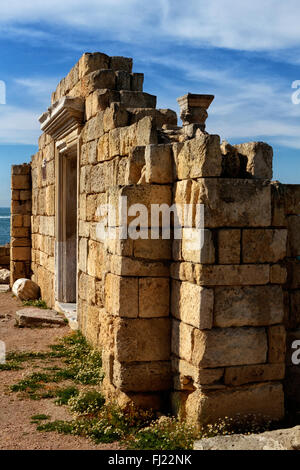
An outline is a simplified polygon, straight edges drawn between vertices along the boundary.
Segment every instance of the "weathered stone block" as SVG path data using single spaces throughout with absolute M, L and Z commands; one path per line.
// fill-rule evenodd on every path
M 286 215 L 300 215 L 300 185 L 285 184 L 287 185 L 283 185 L 285 211 Z
M 116 387 L 123 391 L 142 392 L 149 392 L 167 390 L 171 389 L 171 369 L 170 362 L 149 362 L 137 364 L 126 363 L 121 364 L 119 361 L 114 361 L 113 370 L 113 382 Z
M 291 324 L 295 327 L 299 327 L 300 325 L 300 290 L 297 290 L 290 292 L 290 320 Z
M 128 163 L 126 178 L 127 184 L 137 184 L 141 177 L 142 170 L 145 164 L 145 147 L 143 146 L 138 146 L 131 149 L 129 156 L 129 165 Z
M 242 243 L 243 263 L 260 263 L 271 262 L 275 263 L 281 260 L 286 256 L 287 244 L 287 229 L 249 229 L 243 230 L 242 237 Z
M 171 362 L 172 366 L 172 370 L 174 374 L 180 374 L 181 377 L 191 378 L 193 380 L 194 384 L 199 386 L 204 385 L 210 385 L 218 383 L 222 378 L 224 374 L 224 368 L 209 369 L 205 369 L 199 368 L 191 364 L 186 361 L 173 356 Z
M 222 167 L 222 160 L 220 148 L 220 137 L 216 135 L 200 134 L 199 137 L 189 140 L 183 143 L 177 143 L 173 145 L 173 149 L 175 162 L 175 171 L 176 179 L 181 179 L 205 177 L 216 177 L 221 175 Z
M 213 311 L 214 297 L 213 290 L 204 288 L 188 282 L 184 282 L 172 281 L 172 295 L 171 312 L 175 317 L 183 322 L 200 329 L 211 329 L 213 321 Z
M 287 280 L 287 271 L 286 267 L 279 264 L 275 264 L 271 266 L 270 267 L 270 282 L 273 284 L 285 284 Z
M 130 58 L 119 56 L 112 56 L 114 57 L 110 57 L 110 67 L 112 70 L 119 71 L 121 70 L 130 73 L 132 72 L 133 61 L 132 58 Z
M 97 277 L 97 278 L 101 279 L 103 274 L 104 267 L 103 266 L 103 256 L 104 258 L 103 249 L 103 244 L 92 240 L 89 240 L 88 245 L 88 252 L 87 269 L 87 273 L 91 276 Z
M 294 216 L 292 215 L 287 217 L 288 227 L 288 256 L 293 257 L 295 257 L 300 256 L 300 235 L 299 237 L 300 231 L 300 216 Z
M 229 389 L 203 393 L 198 390 L 188 396 L 185 407 L 187 419 L 203 424 L 207 423 L 212 423 L 221 418 L 230 417 L 239 419 L 244 416 L 251 415 L 258 419 L 271 420 L 280 420 L 284 415 L 284 397 L 282 385 L 278 383 L 266 383 L 262 384 L 249 385 L 234 389 Z
M 203 178 L 196 181 L 179 181 L 175 186 L 175 202 L 178 204 L 204 204 L 204 220 L 206 228 L 229 227 L 266 227 L 270 226 L 271 220 L 271 195 L 270 186 L 263 181 L 258 180 L 240 179 L 214 178 Z M 259 206 L 260 210 L 256 210 Z
M 106 311 L 110 314 L 122 317 L 137 318 L 139 313 L 139 280 L 136 278 L 129 278 L 117 276 L 110 273 L 107 273 L 105 280 L 105 305 Z
M 138 362 L 143 361 L 147 362 L 158 361 L 167 361 L 170 357 L 170 320 L 166 318 L 159 318 L 155 319 L 135 319 L 127 320 L 121 319 L 115 332 L 115 349 L 116 359 L 120 362 Z
M 27 246 L 21 246 L 23 247 L 18 246 L 20 247 L 13 247 L 11 250 L 11 259 L 14 261 L 24 261 L 31 260 L 31 248 Z
M 225 329 L 215 329 L 203 332 L 198 329 L 194 331 L 194 341 L 191 360 L 193 364 L 203 367 L 218 367 L 249 364 L 257 364 L 266 362 L 267 344 L 267 340 L 266 333 L 264 328 L 227 328 Z
M 278 381 L 284 379 L 285 371 L 285 364 L 264 364 L 262 365 L 258 364 L 256 365 L 243 366 L 235 367 L 230 367 L 225 369 L 224 383 L 231 386 L 237 386 L 242 385 L 248 383 L 257 382 Z
M 195 265 L 193 276 L 197 284 L 205 286 L 214 286 L 222 285 L 226 286 L 243 285 L 263 285 L 269 283 L 269 265 L 219 265 L 221 266 L 213 265 Z
M 267 144 L 263 142 L 250 142 L 233 146 L 237 149 L 239 153 L 247 158 L 247 171 L 255 177 L 253 178 L 272 179 L 273 173 L 272 169 L 273 155 L 273 151 L 272 147 Z
M 129 276 L 152 277 L 169 277 L 169 268 L 168 263 L 150 261 L 148 260 L 132 259 L 128 257 L 113 255 L 108 258 L 108 264 L 107 266 L 112 273 L 121 276 Z
M 128 125 L 128 117 L 129 117 L 128 113 L 124 107 L 123 107 L 118 103 L 112 103 L 109 108 L 106 108 L 106 109 L 103 116 L 103 122 L 104 132 L 108 132 L 112 129 L 123 127 Z
M 288 260 L 287 264 L 287 268 L 288 276 L 287 284 L 290 289 L 300 289 L 300 260 L 294 259 L 296 260 Z
M 131 123 L 137 122 L 146 116 L 149 116 L 155 119 L 156 127 L 157 129 L 161 129 L 165 126 L 177 126 L 177 116 L 176 112 L 170 109 L 166 109 L 144 108 L 130 108 L 131 119 Z
M 11 186 L 13 190 L 26 190 L 31 188 L 31 180 L 30 175 L 26 174 L 19 174 L 15 175 L 12 175 L 12 177 Z
M 131 75 L 131 90 L 134 91 L 143 91 L 144 75 L 143 73 L 134 73 L 132 74 Z
M 219 264 L 240 264 L 241 244 L 241 231 L 232 229 L 223 229 L 218 232 L 218 256 Z
M 285 363 L 286 345 L 286 333 L 285 328 L 282 324 L 277 326 L 270 326 L 268 329 L 268 362 L 274 364 Z
M 183 228 L 182 231 L 181 250 L 182 260 L 188 261 L 196 263 L 209 264 L 213 264 L 215 261 L 215 249 L 211 231 L 206 229 L 187 228 Z
M 171 241 L 167 239 L 166 240 L 160 239 L 151 239 L 151 234 L 149 230 L 149 239 L 144 239 L 140 238 L 136 240 L 133 240 L 133 253 L 136 258 L 142 258 L 152 260 L 160 260 L 158 261 L 166 260 L 170 260 L 172 256 L 171 251 Z M 144 229 L 148 231 L 148 229 Z
M 83 55 L 79 61 L 79 78 L 81 78 L 86 75 L 97 70 L 102 69 L 108 69 L 109 67 L 109 61 L 110 63 L 109 57 L 105 54 L 97 52 L 95 53 L 87 53 L 83 54 Z
M 86 97 L 85 115 L 87 120 L 96 115 L 99 111 L 103 111 L 110 106 L 112 102 L 120 102 L 119 92 L 114 90 L 106 89 L 98 89 Z
M 143 146 L 157 143 L 157 133 L 155 127 L 155 122 L 150 117 L 146 117 L 137 123 L 130 126 L 121 128 L 113 129 L 109 132 L 109 154 L 110 158 L 117 156 L 124 156 L 129 155 L 132 149 L 137 146 Z
M 115 74 L 113 70 L 105 69 L 97 70 L 86 75 L 81 79 L 80 86 L 80 96 L 85 97 L 97 89 L 108 89 L 115 90 L 116 78 Z
M 87 238 L 80 238 L 79 243 L 78 263 L 78 267 L 81 271 L 86 272 L 87 272 L 87 268 L 88 248 L 88 242 Z
M 169 299 L 170 295 L 169 288 L 169 279 L 165 278 L 145 278 L 137 280 L 139 285 L 138 299 L 139 307 L 139 317 L 145 318 L 169 316 Z
M 131 76 L 129 72 L 123 71 L 116 71 L 116 89 L 119 90 L 131 90 Z
M 280 286 L 247 286 L 243 287 L 219 287 L 215 288 L 214 316 L 214 326 L 224 328 L 228 327 L 251 326 L 264 326 L 281 323 L 283 322 L 284 314 L 283 292 Z
M 159 144 L 161 145 L 152 145 L 146 146 L 145 155 L 145 175 L 146 183 L 154 183 L 165 184 L 173 182 L 173 170 L 172 165 L 171 146 L 169 145 Z
M 156 209 L 156 207 L 165 204 L 171 207 L 172 192 L 171 187 L 166 185 L 131 185 L 121 188 L 117 187 L 113 188 L 109 188 L 108 204 L 116 210 L 117 220 L 113 225 L 118 226 L 124 224 L 124 221 L 119 221 L 119 211 L 120 197 L 124 196 L 127 197 L 127 207 L 132 208 L 129 214 L 129 220 L 133 220 L 139 215 L 138 208 L 141 206 L 136 206 L 136 211 L 134 215 L 132 206 L 137 205 L 144 205 L 147 210 L 147 216 L 145 222 L 140 217 L 140 224 L 141 228 L 154 227 L 159 227 L 159 222 L 158 225 L 154 219 L 153 222 L 150 226 L 150 217 L 152 208 Z
M 120 91 L 120 100 L 121 104 L 125 106 L 127 108 L 155 108 L 156 106 L 156 100 L 157 100 L 156 96 L 146 93 L 138 91 L 129 91 L 124 90 Z
M 233 328 L 206 330 L 202 331 L 182 322 L 172 321 L 172 352 L 177 356 L 198 367 L 205 368 L 215 368 L 227 366 L 251 364 L 262 363 L 266 362 L 267 344 L 267 338 L 264 328 Z

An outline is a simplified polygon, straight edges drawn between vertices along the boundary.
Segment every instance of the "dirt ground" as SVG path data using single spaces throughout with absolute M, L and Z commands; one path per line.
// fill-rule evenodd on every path
M 39 414 L 51 415 L 51 420 L 69 420 L 71 416 L 66 407 L 56 406 L 53 399 L 33 400 L 21 397 L 19 393 L 13 393 L 9 390 L 9 386 L 17 382 L 35 370 L 36 363 L 25 363 L 24 369 L 15 371 L 0 371 L 0 450 L 103 450 L 120 449 L 118 443 L 96 445 L 92 442 L 84 438 L 54 433 L 44 433 L 36 430 L 36 425 L 31 423 L 31 416 Z M 0 340 L 6 342 L 6 351 L 32 351 L 37 352 L 48 351 L 48 345 L 55 343 L 57 339 L 65 335 L 70 331 L 68 326 L 57 328 L 16 328 L 15 323 L 15 314 L 16 310 L 23 307 L 21 303 L 9 293 L 0 293 Z

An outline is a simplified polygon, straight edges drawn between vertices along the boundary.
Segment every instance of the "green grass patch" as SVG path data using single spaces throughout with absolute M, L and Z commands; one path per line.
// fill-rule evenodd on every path
M 50 422 L 43 424 L 38 425 L 37 428 L 38 431 L 51 432 L 57 432 L 61 434 L 74 434 L 73 429 L 73 422 L 62 421 L 60 420 L 55 420 L 57 421 Z
M 38 300 L 26 300 L 22 301 L 23 305 L 25 306 L 29 306 L 36 307 L 42 309 L 48 309 L 46 302 L 41 299 L 36 299 Z
M 71 386 L 63 388 L 62 388 L 56 391 L 56 395 L 57 399 L 55 401 L 56 404 L 61 406 L 62 405 L 67 405 L 70 399 L 79 395 L 79 391 L 77 387 Z
M 32 399 L 47 398 L 56 396 L 54 391 L 45 386 L 45 384 L 58 383 L 65 381 L 72 381 L 79 384 L 90 385 L 99 385 L 103 378 L 101 354 L 91 348 L 80 332 L 76 332 L 63 338 L 56 344 L 50 346 L 50 351 L 45 353 L 25 352 L 11 352 L 7 358 L 11 361 L 6 364 L 17 367 L 21 363 L 37 359 L 42 360 L 46 360 L 56 358 L 61 358 L 63 365 L 62 367 L 48 367 L 42 368 L 42 371 L 33 373 L 19 382 L 10 387 L 12 392 L 22 392 Z
M 7 371 L 18 370 L 22 369 L 19 362 L 15 361 L 8 361 L 3 364 L 0 364 L 0 371 Z
M 165 416 L 153 422 L 149 426 L 139 430 L 137 433 L 129 438 L 127 447 L 130 449 L 141 450 L 192 450 L 196 436 L 194 427 L 188 425 L 183 421 Z
M 49 420 L 50 418 L 50 416 L 49 415 L 41 414 L 36 414 L 31 417 L 31 423 L 37 424 L 41 422 L 42 421 Z

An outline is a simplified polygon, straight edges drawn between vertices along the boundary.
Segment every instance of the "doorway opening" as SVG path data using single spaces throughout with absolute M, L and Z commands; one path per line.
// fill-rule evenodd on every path
M 56 279 L 56 300 L 61 310 L 65 313 L 76 313 L 77 291 L 77 144 L 73 148 L 58 156 L 58 170 L 57 187 L 58 191 L 57 204 L 57 218 Z

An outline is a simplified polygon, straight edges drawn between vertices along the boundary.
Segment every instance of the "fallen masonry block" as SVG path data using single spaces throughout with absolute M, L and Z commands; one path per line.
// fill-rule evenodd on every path
M 50 326 L 55 326 L 57 327 L 66 325 L 65 319 L 61 315 L 55 311 L 49 309 L 45 310 L 37 308 L 26 308 L 16 312 L 16 322 L 19 327 Z
M 300 427 L 298 426 L 293 428 L 265 432 L 261 434 L 244 435 L 238 434 L 227 436 L 215 436 L 217 437 L 203 439 L 195 442 L 194 446 L 194 450 L 299 450 L 300 442 Z
M 0 293 L 5 293 L 10 291 L 10 286 L 7 284 L 1 284 L 0 287 Z

